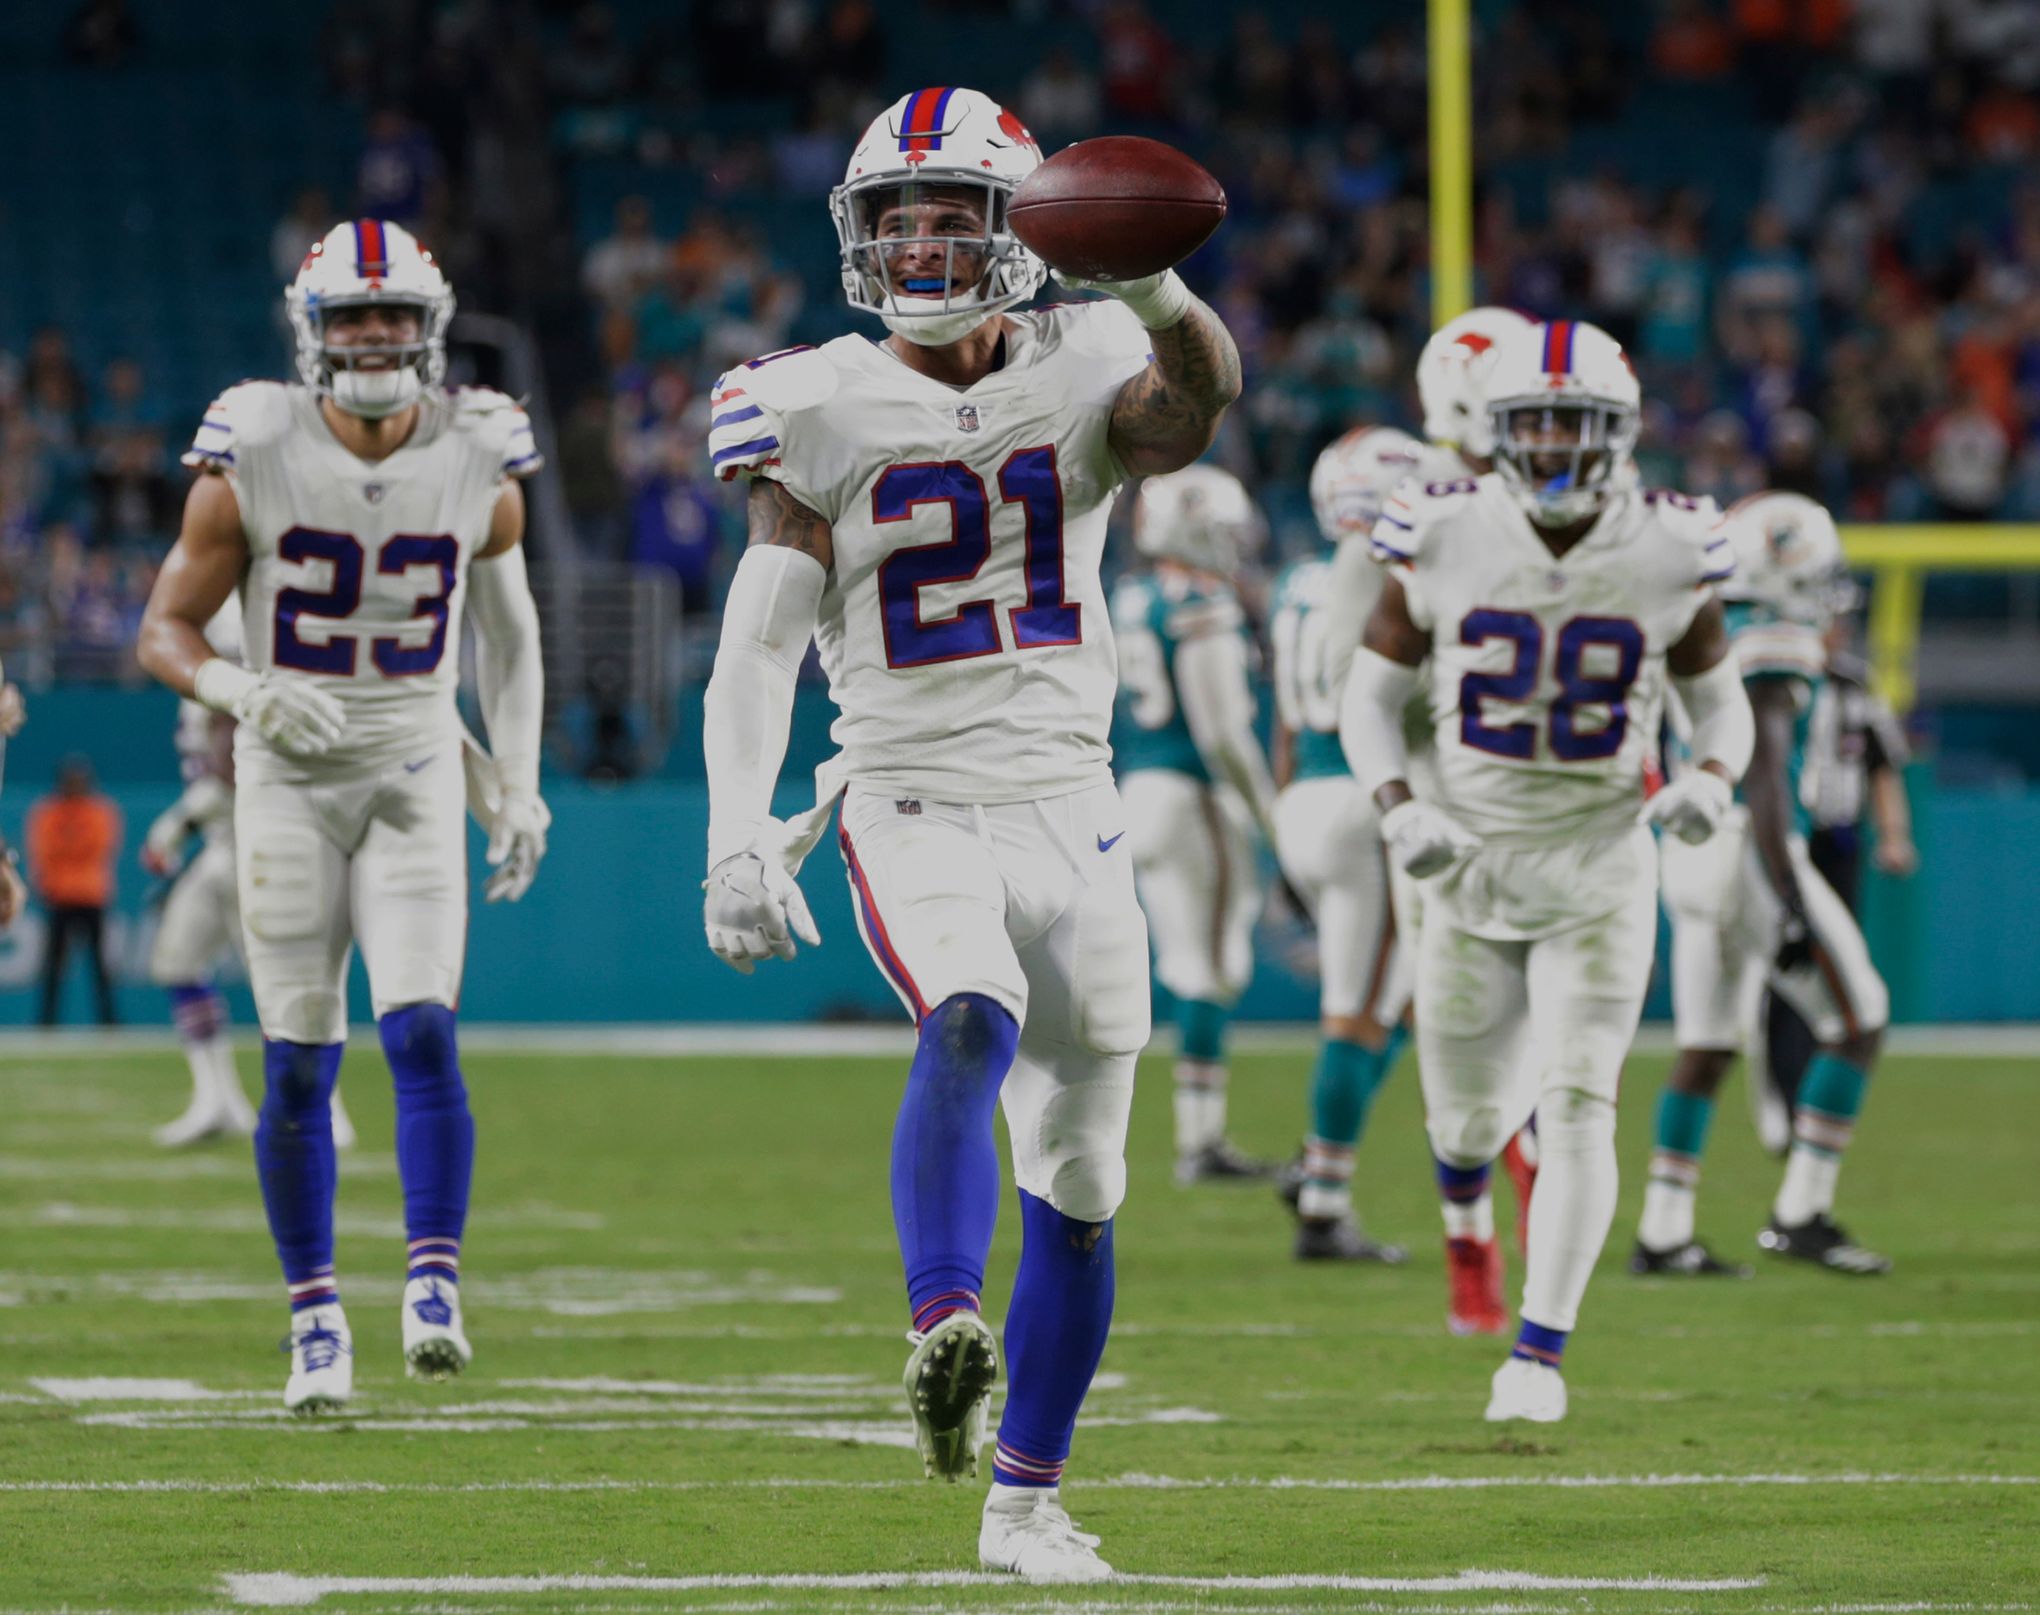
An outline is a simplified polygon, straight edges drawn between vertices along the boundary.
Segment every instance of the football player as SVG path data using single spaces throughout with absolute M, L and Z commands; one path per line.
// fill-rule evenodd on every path
M 168 883 L 149 959 L 150 978 L 167 990 L 192 1078 L 192 1096 L 184 1112 L 152 1135 L 160 1146 L 176 1148 L 225 1134 L 248 1136 L 257 1122 L 242 1090 L 228 1033 L 226 1002 L 212 982 L 212 973 L 224 952 L 239 948 L 239 917 L 234 875 L 232 719 L 189 699 L 179 702 L 176 744 L 187 789 L 151 823 L 139 855 L 146 870 Z M 239 660 L 242 628 L 232 601 L 207 625 L 206 640 L 219 655 Z M 356 1138 L 336 1085 L 331 1099 L 335 1148 L 351 1148 Z M 195 838 L 200 844 L 196 854 L 187 851 Z
M 1674 924 L 1673 979 L 1679 1055 L 1657 1106 L 1655 1146 L 1631 1271 L 1653 1274 L 1747 1274 L 1747 1268 L 1719 1260 L 1695 1236 L 1695 1200 L 1715 1096 L 1743 1043 L 1766 984 L 1799 1011 L 1820 1042 L 1802 1083 L 1784 1179 L 1758 1242 L 1764 1249 L 1860 1277 L 1888 1272 L 1889 1259 L 1856 1245 L 1831 1217 L 1841 1156 L 1851 1138 L 1888 1016 L 1888 994 L 1852 914 L 1811 861 L 1800 781 L 1810 716 L 1827 661 L 1823 634 L 1848 592 L 1845 564 L 1833 519 L 1819 504 L 1796 493 L 1756 495 L 1735 507 L 1736 576 L 1724 589 L 1733 654 L 1755 715 L 1755 754 L 1722 833 L 1698 848 L 1666 840 L 1662 850 L 1664 891 Z
M 1076 1418 L 1104 1347 L 1114 1295 L 1113 1237 L 1136 1057 L 1150 1034 L 1148 945 L 1107 738 L 1117 679 L 1112 632 L 1099 571 L 1109 504 L 1125 477 L 1175 472 L 1200 457 L 1241 385 L 1238 352 L 1216 316 L 1171 272 L 1101 288 L 1107 298 L 1022 311 L 1047 272 L 1009 228 L 1011 195 L 1040 157 L 1021 120 L 978 91 L 947 87 L 908 94 L 871 123 L 831 198 L 848 300 L 890 331 L 765 356 L 726 373 L 712 395 L 711 462 L 722 477 L 749 476 L 750 542 L 733 580 L 704 718 L 711 810 L 705 925 L 712 950 L 741 970 L 817 937 L 793 875 L 841 795 L 840 842 L 864 942 L 919 1028 L 892 1148 L 893 1201 L 913 1327 L 904 1383 L 927 1473 L 956 1479 L 974 1472 L 1000 1345 L 980 1315 L 980 1292 L 1000 1189 L 992 1113 L 1006 1114 L 1025 1238 L 1004 1336 L 1010 1379 L 978 1544 L 982 1564 L 1037 1580 L 1094 1580 L 1110 1571 L 1062 1507 L 1058 1489 Z M 800 660 L 815 639 L 840 713 L 816 811 L 791 827 L 770 818 Z
M 1271 625 L 1276 711 L 1276 824 L 1283 872 L 1313 906 L 1319 946 L 1322 1036 L 1311 1086 L 1311 1119 L 1293 1200 L 1298 1219 L 1294 1253 L 1300 1260 L 1403 1261 L 1407 1252 L 1367 1237 L 1354 1214 L 1351 1188 L 1355 1154 L 1373 1098 L 1401 1046 L 1411 984 L 1408 949 L 1400 945 L 1376 813 L 1353 780 L 1338 741 L 1338 687 L 1327 679 L 1324 639 L 1333 560 L 1314 555 L 1293 563 L 1277 579 Z M 1422 444 L 1393 428 L 1359 428 L 1325 448 L 1313 468 L 1309 492 L 1321 534 L 1337 546 L 1351 538 L 1362 549 L 1390 491 L 1422 463 Z M 1381 569 L 1371 561 L 1347 581 L 1355 591 L 1378 592 Z
M 1133 541 L 1150 566 L 1123 579 L 1112 595 L 1121 682 L 1112 742 L 1127 812 L 1136 883 L 1154 943 L 1156 975 L 1175 999 L 1179 1037 L 1174 1096 L 1177 1183 L 1264 1177 L 1273 1167 L 1243 1156 L 1226 1138 L 1227 1087 L 1224 1038 L 1230 1010 L 1251 977 L 1253 932 L 1261 897 L 1255 866 L 1256 838 L 1272 843 L 1273 784 L 1255 729 L 1250 645 L 1234 580 L 1245 557 L 1261 543 L 1261 519 L 1240 480 L 1215 466 L 1196 465 L 1142 482 L 1134 509 Z
M 1638 383 L 1619 345 L 1597 327 L 1563 320 L 1502 340 L 1486 385 L 1497 469 L 1480 477 L 1404 487 L 1386 505 L 1373 545 L 1390 569 L 1354 660 L 1342 712 L 1342 740 L 1358 781 L 1374 796 L 1390 858 L 1429 887 L 1418 945 L 1416 1026 L 1430 1139 L 1444 1179 L 1485 1169 L 1534 1107 L 1540 1118 L 1541 1159 L 1517 1346 L 1495 1375 L 1486 1418 L 1557 1421 L 1567 1410 L 1561 1356 L 1615 1208 L 1615 1092 L 1648 982 L 1655 933 L 1657 862 L 1643 803 L 1667 677 L 1693 717 L 1694 771 L 1653 798 L 1648 816 L 1685 838 L 1704 839 L 1726 813 L 1750 752 L 1752 722 L 1713 587 L 1733 570 L 1732 549 L 1712 510 L 1682 496 L 1643 494 L 1627 470 L 1639 420 Z M 1410 785 L 1402 715 L 1423 676 L 1435 729 L 1435 791 L 1419 797 Z
M 442 388 L 453 295 L 438 267 L 401 226 L 366 218 L 337 226 L 310 251 L 286 295 L 301 382 L 237 384 L 210 406 L 185 461 L 200 472 L 145 615 L 139 647 L 144 666 L 177 691 L 235 719 L 235 852 L 247 960 L 264 1037 L 265 1094 L 254 1142 L 258 1172 L 292 1307 L 289 1410 L 335 1410 L 352 1394 L 352 1341 L 335 1277 L 332 1226 L 335 1173 L 329 1102 L 345 1045 L 347 961 L 358 939 L 396 1092 L 397 1146 L 410 1242 L 400 1325 L 408 1373 L 444 1379 L 470 1362 L 457 1280 L 475 1137 L 454 1036 L 467 919 L 464 737 L 455 705 L 460 623 L 471 616 L 477 631 L 483 709 L 494 751 L 477 795 L 492 803 L 489 899 L 521 897 L 544 851 L 548 816 L 537 790 L 543 693 L 537 619 L 523 557 L 523 478 L 541 463 L 523 409 L 490 390 Z M 238 587 L 247 666 L 212 653 L 202 630 Z
M 1409 475 L 1421 484 L 1448 483 L 1492 469 L 1492 433 L 1485 406 L 1485 389 L 1498 344 L 1535 328 L 1532 321 L 1507 307 L 1485 306 L 1469 310 L 1434 331 L 1418 358 L 1416 377 L 1426 440 Z M 1505 1257 L 1496 1233 L 1488 1167 L 1438 1172 L 1448 1280 L 1448 1327 L 1454 1334 L 1505 1334 L 1510 1320 L 1504 1295 Z M 1334 711 L 1343 693 L 1346 673 L 1379 590 L 1379 566 L 1371 547 L 1372 526 L 1339 519 L 1337 539 L 1326 589 L 1320 642 L 1302 675 L 1326 691 Z M 1535 1173 L 1535 1116 L 1508 1142 L 1502 1157 L 1516 1195 L 1516 1233 L 1522 1244 Z M 1421 886 L 1392 864 L 1389 872 L 1394 924 L 1406 954 L 1421 931 L 1424 901 Z M 1432 751 L 1429 714 L 1421 700 L 1413 704 L 1406 723 L 1414 785 L 1424 793 Z M 1327 498 L 1336 506 L 1342 458 L 1335 443 L 1313 469 L 1328 480 Z M 1354 1078 L 1349 1075 L 1331 1090 L 1352 1113 Z

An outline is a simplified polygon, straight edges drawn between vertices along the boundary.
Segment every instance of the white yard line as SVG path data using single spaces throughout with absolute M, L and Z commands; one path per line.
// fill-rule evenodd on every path
M 902 1572 L 853 1574 L 642 1576 L 553 1575 L 549 1576 L 348 1577 L 272 1572 L 229 1573 L 222 1578 L 221 1589 L 236 1604 L 257 1607 L 310 1607 L 327 1594 L 527 1594 L 623 1591 L 675 1592 L 762 1589 L 861 1591 L 900 1588 L 983 1589 L 1016 1587 L 1013 1578 L 980 1572 Z M 1557 1577 L 1510 1571 L 1465 1570 L 1447 1577 L 1375 1577 L 1340 1575 L 1285 1575 L 1254 1577 L 1114 1576 L 1112 1585 L 1178 1588 L 1220 1592 L 1313 1591 L 1398 1593 L 1536 1591 L 1728 1592 L 1764 1587 L 1764 1578 Z
M 2040 1486 L 2040 1476 L 2018 1475 L 1849 1472 L 1833 1474 L 1668 1474 L 1549 1476 L 1426 1476 L 1367 1480 L 1330 1477 L 1184 1477 L 1132 1474 L 1073 1482 L 1076 1490 L 1253 1490 L 1351 1492 L 1416 1492 L 1503 1489 L 1675 1489 L 1856 1486 L 1988 1488 Z M 357 1480 L 284 1480 L 210 1481 L 193 1479 L 0 1481 L 0 1493 L 230 1494 L 267 1492 L 325 1494 L 412 1495 L 630 1493 L 694 1492 L 738 1489 L 809 1491 L 926 1490 L 920 1479 L 857 1480 L 809 1476 L 749 1479 L 689 1480 L 596 1479 L 564 1481 L 541 1478 L 460 1483 Z

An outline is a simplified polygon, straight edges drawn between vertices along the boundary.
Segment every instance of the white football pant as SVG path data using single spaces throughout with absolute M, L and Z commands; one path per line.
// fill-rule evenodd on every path
M 235 849 L 231 836 L 212 837 L 172 883 L 162 908 L 149 959 L 149 980 L 160 986 L 177 986 L 208 982 L 221 959 L 239 944 L 238 904 Z
M 1320 959 L 1322 1015 L 1329 1017 L 1368 1016 L 1385 1028 L 1401 1021 L 1414 988 L 1414 957 L 1399 933 L 1377 813 L 1358 784 L 1349 778 L 1325 777 L 1294 782 L 1281 792 L 1275 803 L 1275 825 L 1283 873 L 1314 906 Z
M 1135 880 L 1154 940 L 1156 976 L 1177 999 L 1231 1005 L 1246 987 L 1253 970 L 1253 931 L 1261 903 L 1250 814 L 1234 793 L 1171 770 L 1143 769 L 1125 775 L 1122 785 Z

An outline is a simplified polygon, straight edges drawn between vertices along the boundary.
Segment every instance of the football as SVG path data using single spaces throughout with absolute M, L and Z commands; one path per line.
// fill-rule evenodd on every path
M 1164 143 L 1140 137 L 1110 135 L 1073 144 L 1045 161 L 1019 185 L 1008 212 L 1012 228 L 1021 241 L 1057 271 L 1073 278 L 1120 281 L 1152 275 L 1180 263 L 1211 237 L 1226 215 L 1227 202 L 1219 182 L 1194 160 Z

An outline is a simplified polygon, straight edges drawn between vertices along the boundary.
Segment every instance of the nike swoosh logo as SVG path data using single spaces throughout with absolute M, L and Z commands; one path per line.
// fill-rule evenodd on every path
M 429 756 L 414 763 L 407 762 L 402 765 L 405 772 L 412 774 L 419 772 L 434 760 L 434 756 Z
M 1097 848 L 1100 853 L 1108 852 L 1123 836 L 1127 832 L 1122 831 L 1108 839 L 1102 836 L 1097 837 Z

